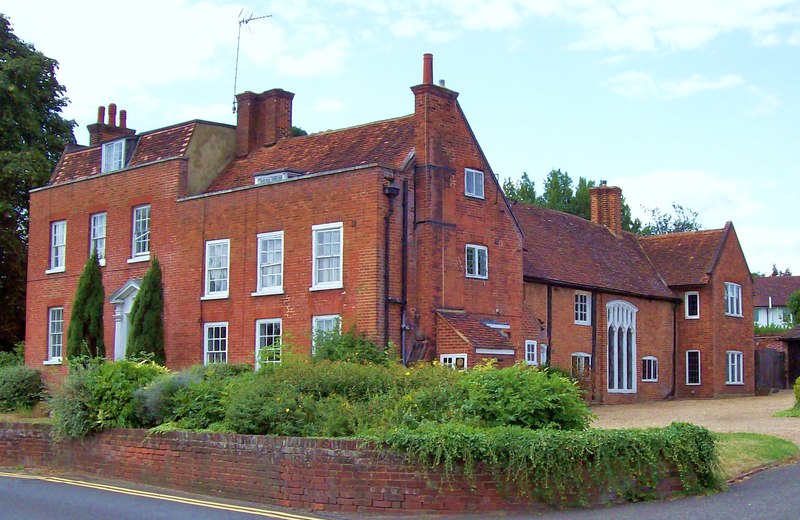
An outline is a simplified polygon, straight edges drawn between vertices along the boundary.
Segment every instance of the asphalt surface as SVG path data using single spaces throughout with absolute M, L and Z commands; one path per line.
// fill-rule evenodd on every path
M 206 520 L 217 519 L 250 520 L 257 519 L 280 520 L 313 520 L 326 518 L 311 513 L 299 512 L 250 503 L 220 500 L 197 495 L 181 494 L 161 489 L 87 482 L 81 480 L 56 477 L 40 477 L 0 472 L 0 520 L 89 520 L 93 519 L 134 520 Z
M 38 477 L 19 474 L 0 473 L 0 517 L 4 520 L 40 520 L 56 518 L 60 520 L 77 520 L 111 518 L 115 520 L 240 519 L 306 520 L 349 517 L 345 515 L 322 515 L 279 509 L 242 502 L 220 500 L 200 496 L 139 488 L 48 477 Z M 538 518 L 549 520 L 583 520 L 590 519 L 641 520 L 682 519 L 702 520 L 743 519 L 800 520 L 800 463 L 764 471 L 731 485 L 728 491 L 708 496 L 688 497 L 666 501 L 625 504 L 594 509 L 559 511 L 535 515 L 498 514 L 462 515 L 449 518 L 515 520 Z M 356 514 L 348 518 L 362 518 Z

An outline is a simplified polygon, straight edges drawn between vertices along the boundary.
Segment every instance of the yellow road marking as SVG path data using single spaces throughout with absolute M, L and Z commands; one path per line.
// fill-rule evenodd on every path
M 270 510 L 226 504 L 177 496 L 131 489 L 108 485 L 92 483 L 57 477 L 52 477 L 0 472 L 0 477 L 5 477 L 34 480 L 39 480 L 101 490 L 111 492 L 155 499 L 222 510 L 249 514 L 260 516 L 269 516 L 283 520 L 323 520 L 319 517 L 315 517 Z

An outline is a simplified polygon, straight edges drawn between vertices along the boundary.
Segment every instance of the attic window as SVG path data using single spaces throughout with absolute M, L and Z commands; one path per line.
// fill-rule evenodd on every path
M 300 174 L 296 172 L 286 171 L 280 171 L 278 172 L 274 172 L 268 173 L 258 174 L 254 176 L 254 184 L 257 185 L 270 184 L 286 180 L 290 178 L 296 177 L 300 175 Z
M 111 172 L 120 170 L 124 167 L 125 145 L 125 139 L 114 141 L 102 145 L 102 158 L 101 173 Z

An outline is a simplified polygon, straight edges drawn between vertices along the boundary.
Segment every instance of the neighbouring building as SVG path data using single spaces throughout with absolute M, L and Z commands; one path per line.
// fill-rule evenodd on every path
M 788 328 L 793 326 L 791 314 L 787 306 L 788 299 L 791 294 L 800 290 L 800 276 L 771 276 L 754 278 L 754 322 L 761 326 L 770 326 L 775 325 Z
M 462 111 L 455 92 L 433 82 L 432 55 L 424 55 L 422 84 L 412 87 L 414 109 L 411 115 L 305 136 L 292 136 L 293 94 L 279 89 L 239 94 L 236 126 L 194 120 L 139 134 L 127 127 L 127 114 L 113 105 L 99 109 L 97 123 L 91 125 L 89 146 L 68 146 L 46 186 L 31 192 L 26 347 L 26 363 L 62 375 L 67 325 L 78 278 L 91 250 L 100 256 L 107 297 L 104 329 L 109 358 L 125 356 L 131 306 L 151 259 L 157 255 L 164 274 L 166 359 L 171 368 L 214 362 L 244 363 L 279 362 L 284 348 L 306 355 L 313 351 L 314 332 L 353 327 L 382 343 L 393 343 L 406 364 L 426 358 L 464 369 L 491 357 L 504 366 L 518 361 L 562 366 L 583 378 L 594 400 L 608 403 L 671 397 L 704 397 L 753 391 L 752 281 L 733 228 L 642 239 L 621 230 L 620 189 L 606 186 L 592 190 L 592 220 L 507 201 Z

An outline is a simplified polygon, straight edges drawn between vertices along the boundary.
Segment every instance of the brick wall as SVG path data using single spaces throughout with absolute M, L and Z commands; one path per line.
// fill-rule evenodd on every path
M 359 446 L 359 441 L 179 432 L 149 437 L 146 430 L 112 430 L 77 440 L 52 443 L 47 425 L 0 423 L 0 466 L 20 466 L 126 480 L 176 489 L 282 506 L 323 511 L 398 514 L 507 510 L 545 511 L 550 509 L 528 497 L 505 494 L 492 476 L 479 470 L 473 482 L 458 474 L 447 481 L 439 471 L 430 470 L 394 454 L 367 446 Z M 678 480 L 670 477 L 659 484 L 658 494 L 668 495 L 681 488 Z M 608 492 L 589 493 L 597 503 L 613 500 Z

